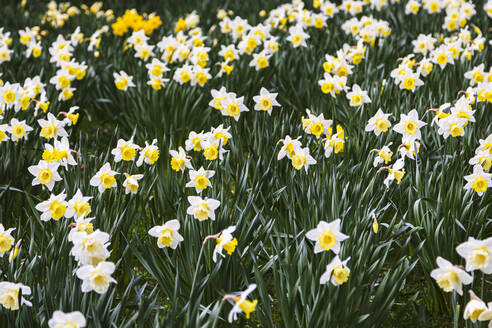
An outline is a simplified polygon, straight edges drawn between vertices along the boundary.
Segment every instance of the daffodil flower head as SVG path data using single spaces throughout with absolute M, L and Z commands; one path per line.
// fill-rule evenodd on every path
M 58 173 L 57 170 L 60 164 L 52 162 L 50 163 L 41 159 L 38 164 L 33 166 L 28 167 L 28 171 L 35 177 L 32 182 L 33 186 L 40 184 L 44 185 L 51 191 L 57 181 L 61 181 L 62 179 Z
M 448 261 L 442 258 L 443 257 L 438 257 L 436 261 L 439 268 L 434 269 L 430 274 L 433 279 L 435 279 L 440 288 L 446 292 L 450 292 L 454 289 L 460 295 L 462 295 L 462 284 L 468 285 L 474 280 L 470 275 L 460 268 L 453 265 Z
M 247 319 L 249 319 L 251 313 L 255 311 L 258 301 L 256 299 L 252 301 L 247 300 L 248 295 L 255 290 L 257 284 L 251 284 L 245 291 L 241 292 L 239 296 L 233 295 L 228 295 L 227 299 L 231 299 L 234 304 L 233 309 L 229 313 L 228 317 L 228 321 L 231 323 L 236 320 L 239 313 L 244 312 Z
M 132 194 L 136 194 L 138 190 L 139 186 L 138 181 L 142 179 L 143 178 L 143 174 L 139 174 L 131 175 L 124 173 L 124 174 L 126 178 L 123 184 L 125 188 L 125 194 L 132 193 Z
M 265 111 L 269 113 L 271 115 L 272 110 L 275 106 L 280 107 L 280 105 L 277 101 L 276 98 L 278 94 L 276 93 L 270 93 L 269 91 L 262 87 L 260 91 L 260 95 L 252 97 L 254 98 L 252 99 L 256 102 L 254 109 L 258 111 Z
M 76 273 L 77 277 L 83 281 L 82 284 L 81 289 L 83 293 L 94 291 L 99 294 L 104 294 L 108 289 L 111 283 L 116 283 L 115 279 L 110 276 L 115 270 L 115 265 L 111 262 L 101 261 L 95 266 L 88 264 L 84 265 L 77 269 Z
M 222 252 L 225 249 L 228 255 L 232 255 L 238 243 L 237 239 L 231 234 L 236 230 L 236 226 L 230 226 L 222 231 L 219 236 L 216 240 L 216 246 L 215 246 L 212 258 L 215 263 L 217 260 L 217 255 L 225 256 Z
M 474 189 L 480 197 L 482 196 L 492 184 L 492 174 L 486 173 L 484 172 L 483 168 L 480 164 L 476 164 L 473 168 L 473 173 L 464 177 L 467 183 L 464 187 L 466 190 L 470 189 Z
M 14 242 L 14 239 L 11 234 L 15 229 L 16 228 L 10 228 L 5 230 L 4 226 L 0 223 L 0 257 L 4 257 L 2 256 L 11 249 Z
M 32 303 L 23 298 L 24 295 L 31 295 L 31 288 L 20 283 L 13 283 L 5 281 L 1 281 L 0 284 L 0 304 L 5 308 L 12 311 L 20 309 L 20 305 L 32 306 Z M 22 296 L 18 297 L 20 293 Z
M 350 269 L 347 267 L 347 263 L 350 259 L 350 257 L 343 261 L 342 262 L 337 254 L 330 263 L 326 266 L 326 270 L 320 278 L 320 284 L 326 284 L 329 280 L 333 285 L 337 286 L 341 285 L 348 281 L 350 273 Z
M 102 193 L 107 189 L 116 187 L 116 182 L 115 175 L 119 174 L 118 172 L 111 170 L 111 167 L 109 163 L 105 163 L 97 173 L 91 178 L 90 183 L 91 186 L 97 187 L 99 192 Z
M 350 237 L 340 232 L 340 226 L 341 220 L 337 219 L 329 223 L 325 221 L 320 221 L 315 229 L 310 230 L 305 234 L 308 239 L 316 242 L 314 250 L 314 253 L 319 253 L 325 251 L 332 251 L 336 254 L 338 254 L 341 246 L 341 242 Z
M 466 261 L 466 270 L 470 272 L 474 270 L 480 270 L 487 274 L 492 274 L 492 237 L 488 238 L 484 240 L 478 240 L 472 237 L 469 237 L 468 241 L 465 242 L 457 246 L 456 250 L 459 255 L 463 257 Z
M 158 238 L 157 243 L 159 248 L 169 247 L 175 250 L 179 243 L 184 240 L 182 236 L 178 232 L 180 225 L 179 221 L 175 220 L 171 220 L 160 226 L 155 226 L 148 231 L 149 235 L 153 236 Z
M 72 328 L 81 328 L 86 327 L 86 320 L 84 316 L 81 312 L 77 311 L 72 312 L 68 313 L 65 313 L 61 311 L 54 311 L 52 318 L 48 322 L 49 328 L 71 327 Z

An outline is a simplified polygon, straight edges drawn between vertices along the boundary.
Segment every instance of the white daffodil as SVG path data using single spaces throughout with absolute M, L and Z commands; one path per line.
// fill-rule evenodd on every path
M 262 87 L 260 91 L 260 95 L 252 97 L 254 98 L 252 99 L 256 102 L 254 109 L 258 111 L 264 111 L 268 112 L 269 115 L 271 115 L 272 109 L 276 106 L 280 107 L 280 104 L 277 102 L 276 98 L 278 94 L 279 93 L 271 93 L 266 89 Z
M 91 221 L 95 219 L 94 217 L 92 218 L 86 218 L 80 217 L 74 220 L 76 221 L 70 225 L 73 227 L 70 231 L 68 235 L 68 241 L 73 242 L 73 235 L 78 232 L 84 232 L 88 235 L 92 234 L 94 230 Z
M 459 255 L 465 259 L 466 263 L 466 271 L 481 270 L 486 274 L 492 274 L 492 236 L 484 240 L 478 240 L 472 237 L 469 237 L 468 241 L 465 242 L 457 246 L 456 250 Z
M 325 284 L 329 281 L 336 286 L 341 285 L 347 281 L 349 277 L 350 273 L 350 269 L 347 267 L 347 263 L 350 259 L 350 257 L 343 261 L 342 262 L 337 254 L 336 257 L 326 266 L 326 270 L 320 278 L 320 284 Z
M 126 141 L 122 139 L 119 139 L 116 148 L 112 149 L 111 153 L 115 156 L 114 160 L 115 162 L 119 162 L 122 160 L 127 161 L 131 161 L 135 158 L 136 150 L 139 147 L 135 144 L 134 144 L 132 139 Z
M 32 306 L 32 303 L 23 298 L 24 295 L 30 295 L 31 291 L 30 287 L 26 286 L 21 283 L 13 283 L 5 281 L 1 281 L 0 284 L 0 304 L 5 308 L 12 311 L 19 309 L 20 305 Z M 23 296 L 19 297 L 19 295 L 20 294 Z M 20 304 L 18 303 L 20 299 Z
M 470 319 L 474 324 L 477 320 L 479 320 L 481 314 L 487 310 L 487 305 L 480 298 L 476 297 L 474 293 L 470 290 L 470 294 L 472 295 L 469 301 L 464 308 L 463 317 L 466 320 Z
M 337 219 L 329 223 L 325 221 L 320 221 L 315 229 L 310 230 L 306 233 L 306 237 L 311 240 L 316 242 L 314 249 L 314 253 L 319 253 L 323 251 L 327 251 L 332 250 L 336 255 L 340 252 L 341 242 L 350 237 L 340 232 L 340 226 L 341 220 Z
M 83 280 L 81 288 L 82 292 L 86 293 L 92 291 L 94 291 L 99 294 L 104 294 L 110 286 L 110 283 L 116 283 L 115 279 L 110 276 L 115 271 L 115 267 L 114 263 L 102 261 L 97 264 L 97 266 L 89 265 L 84 265 L 78 269 L 77 268 L 76 274 L 79 279 Z
M 156 145 L 157 141 L 157 139 L 153 139 L 152 143 L 149 145 L 147 141 L 145 141 L 145 147 L 140 151 L 139 158 L 136 163 L 137 167 L 140 167 L 143 163 L 144 162 L 147 164 L 151 165 L 155 163 L 158 160 L 159 156 L 159 149 Z
M 389 163 L 391 160 L 393 153 L 389 147 L 393 144 L 392 143 L 391 141 L 389 144 L 384 146 L 379 150 L 377 150 L 377 155 L 374 159 L 373 166 L 376 167 L 381 164 L 384 163 L 385 165 Z
M 40 136 L 41 136 L 47 139 L 51 139 L 61 137 L 68 137 L 68 134 L 64 128 L 65 124 L 63 120 L 61 121 L 57 120 L 53 114 L 48 113 L 47 120 L 43 119 L 39 119 L 38 122 L 41 128 Z
M 118 89 L 122 91 L 126 91 L 130 87 L 135 87 L 135 85 L 133 82 L 133 77 L 128 75 L 124 71 L 120 71 L 120 73 L 113 73 L 114 81 L 117 88 Z
M 233 301 L 234 305 L 232 309 L 229 313 L 228 318 L 229 324 L 236 320 L 239 313 L 244 312 L 246 319 L 250 319 L 250 314 L 255 311 L 258 300 L 256 299 L 252 301 L 247 300 L 248 295 L 255 290 L 257 284 L 250 284 L 247 289 L 239 294 L 239 296 L 235 295 L 225 295 L 223 299 L 229 299 Z
M 215 220 L 215 211 L 220 205 L 220 201 L 213 199 L 206 198 L 204 199 L 198 196 L 188 196 L 188 200 L 190 205 L 187 209 L 187 214 L 192 215 L 201 222 L 208 219 Z
M 96 174 L 96 175 L 92 177 L 90 181 L 90 185 L 98 188 L 99 192 L 102 193 L 107 189 L 111 188 L 116 187 L 116 182 L 115 175 L 119 174 L 118 172 L 111 170 L 111 167 L 109 163 L 105 163 L 101 168 Z
M 421 138 L 421 133 L 420 128 L 428 124 L 419 120 L 418 113 L 414 108 L 407 114 L 400 114 L 400 122 L 393 127 L 393 130 L 403 136 L 403 142 L 417 140 Z
M 359 85 L 355 84 L 354 84 L 350 92 L 348 92 L 346 96 L 349 101 L 350 99 L 350 105 L 354 107 L 358 107 L 366 103 L 371 103 L 371 99 L 369 97 L 367 93 L 367 91 L 362 90 Z
M 383 183 L 388 187 L 395 179 L 397 182 L 397 184 L 401 184 L 400 183 L 405 174 L 404 163 L 404 159 L 400 157 L 388 170 L 388 175 L 384 181 Z
M 172 150 L 168 151 L 171 156 L 171 168 L 176 171 L 180 171 L 184 172 L 185 168 L 192 169 L 191 160 L 187 155 L 185 151 L 182 147 L 179 147 L 178 151 Z
M 11 234 L 15 229 L 16 228 L 10 228 L 6 230 L 2 224 L 0 224 L 0 257 L 4 257 L 2 256 L 11 249 L 14 242 L 14 239 Z
M 66 327 L 75 328 L 81 328 L 86 327 L 86 320 L 84 316 L 81 312 L 77 311 L 68 313 L 65 313 L 61 311 L 54 311 L 52 318 L 48 322 L 49 328 L 62 328 Z
M 132 194 L 136 194 L 138 190 L 139 184 L 138 185 L 138 180 L 142 179 L 144 175 L 142 174 L 130 175 L 126 173 L 124 173 L 124 174 L 126 178 L 123 184 L 125 188 L 125 194 L 127 194 L 131 192 Z
M 238 120 L 241 112 L 246 112 L 250 110 L 244 105 L 244 97 L 240 97 L 238 98 L 235 93 L 228 93 L 227 97 L 223 100 L 222 101 L 223 107 L 225 108 L 221 111 L 223 116 L 228 116 L 233 117 L 237 122 Z
M 59 164 L 57 163 L 49 163 L 41 159 L 38 164 L 33 166 L 28 167 L 28 171 L 35 177 L 32 182 L 33 186 L 40 184 L 44 185 L 51 191 L 57 181 L 61 181 L 62 179 L 57 171 Z
M 62 218 L 65 214 L 67 209 L 68 204 L 65 199 L 67 195 L 63 192 L 58 195 L 51 195 L 49 199 L 38 204 L 37 204 L 35 208 L 42 213 L 40 218 L 44 221 L 48 221 L 51 219 L 58 220 Z
M 365 128 L 366 133 L 367 132 L 374 132 L 375 135 L 378 136 L 382 133 L 384 133 L 388 131 L 389 127 L 391 127 L 391 124 L 388 118 L 392 114 L 387 114 L 383 113 L 381 109 L 378 109 L 377 113 L 372 117 L 369 119 L 368 123 Z
M 74 232 L 71 237 L 71 238 L 74 245 L 71 250 L 71 254 L 76 258 L 74 259 L 82 264 L 96 264 L 108 258 L 111 253 L 106 249 L 110 245 L 109 238 L 109 234 L 98 230 L 88 234 L 85 230 Z
M 209 179 L 214 176 L 215 172 L 212 170 L 206 170 L 202 167 L 200 167 L 200 169 L 196 171 L 197 170 L 190 169 L 189 172 L 190 180 L 186 185 L 186 187 L 194 187 L 197 193 L 201 193 L 202 191 L 210 186 L 211 187 L 210 181 Z
M 224 128 L 222 124 L 217 127 L 211 129 L 210 133 L 216 140 L 221 141 L 222 146 L 226 146 L 228 142 L 232 137 L 232 136 L 229 132 L 230 127 L 226 128 Z
M 179 221 L 175 220 L 171 220 L 160 226 L 155 226 L 149 230 L 148 234 L 159 239 L 157 241 L 158 248 L 169 247 L 176 250 L 177 245 L 185 239 L 180 235 L 178 231 L 180 227 Z
M 471 283 L 473 279 L 470 275 L 463 270 L 455 266 L 450 262 L 440 257 L 438 257 L 436 261 L 439 268 L 433 270 L 430 275 L 434 279 L 435 279 L 440 288 L 446 292 L 450 292 L 454 289 L 460 296 L 463 293 L 462 288 L 463 284 L 467 285 Z
M 221 232 L 216 240 L 216 246 L 215 246 L 212 258 L 214 262 L 217 262 L 217 255 L 225 256 L 222 252 L 225 249 L 228 255 L 232 255 L 238 243 L 237 239 L 231 234 L 236 230 L 236 226 L 230 226 Z
M 299 146 L 295 148 L 294 149 L 294 154 L 291 158 L 291 162 L 293 167 L 297 170 L 299 170 L 304 167 L 305 171 L 307 172 L 310 165 L 316 164 L 317 163 L 315 159 L 310 155 L 309 147 L 307 147 L 303 148 Z
M 14 141 L 14 142 L 26 137 L 28 132 L 32 131 L 33 129 L 32 127 L 28 126 L 25 122 L 25 120 L 19 122 L 16 118 L 12 118 L 8 127 L 7 130 L 11 135 L 11 140 Z
M 88 201 L 93 197 L 84 197 L 80 189 L 78 189 L 76 193 L 68 203 L 67 209 L 65 213 L 65 217 L 69 218 L 74 217 L 75 219 L 80 218 L 86 217 L 90 213 L 91 209 L 89 202 Z
M 486 173 L 483 171 L 483 167 L 479 164 L 478 164 L 473 167 L 473 173 L 464 177 L 467 182 L 464 188 L 467 190 L 473 188 L 477 192 L 479 196 L 482 196 L 486 191 L 492 184 L 492 174 Z
M 299 141 L 300 137 L 293 139 L 289 136 L 287 135 L 285 138 L 280 140 L 279 142 L 282 142 L 282 146 L 279 152 L 277 159 L 280 160 L 286 156 L 290 159 L 295 155 L 294 149 L 299 148 L 303 147 L 302 146 L 301 142 Z

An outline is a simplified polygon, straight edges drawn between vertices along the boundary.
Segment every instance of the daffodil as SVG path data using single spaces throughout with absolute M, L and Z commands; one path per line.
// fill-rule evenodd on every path
M 367 94 L 367 91 L 363 91 L 357 84 L 354 84 L 350 92 L 348 92 L 346 96 L 349 101 L 350 99 L 350 105 L 354 107 L 359 107 L 364 104 L 366 103 L 370 103 L 371 101 Z
M 141 150 L 140 151 L 139 158 L 136 163 L 137 167 L 140 167 L 144 162 L 147 164 L 151 165 L 155 163 L 158 159 L 159 157 L 159 149 L 156 145 L 157 141 L 157 139 L 153 139 L 151 144 L 149 145 L 147 141 L 145 141 L 145 147 Z
M 467 183 L 465 184 L 464 189 L 468 190 L 473 188 L 478 195 L 482 196 L 492 184 L 492 174 L 486 173 L 483 171 L 483 167 L 479 164 L 478 164 L 473 167 L 473 173 L 464 177 Z
M 417 140 L 421 138 L 421 133 L 420 129 L 428 123 L 419 120 L 418 113 L 414 108 L 407 114 L 400 114 L 400 122 L 393 127 L 394 131 L 402 135 L 403 139 L 403 142 Z
M 9 140 L 9 136 L 5 133 L 7 132 L 9 128 L 8 124 L 0 124 L 0 143 L 3 142 L 5 142 Z M 1 116 L 0 114 L 0 118 L 1 120 Z
M 459 255 L 463 257 L 466 261 L 466 270 L 470 272 L 474 270 L 480 270 L 487 274 L 492 274 L 492 237 L 482 240 L 478 240 L 472 237 L 469 237 L 468 241 L 465 242 L 457 246 L 456 250 Z
M 149 230 L 148 234 L 159 239 L 157 241 L 158 248 L 169 247 L 176 250 L 177 245 L 185 239 L 180 235 L 178 231 L 180 227 L 180 223 L 176 220 L 171 220 L 160 226 L 155 226 Z
M 4 226 L 0 223 L 0 257 L 4 257 L 2 256 L 11 249 L 14 242 L 14 239 L 11 234 L 15 229 L 16 228 L 10 228 L 5 230 Z
M 474 324 L 477 320 L 479 320 L 480 315 L 486 311 L 487 309 L 487 305 L 470 290 L 470 293 L 471 297 L 469 301 L 464 308 L 463 317 L 466 320 L 470 319 Z
M 24 295 L 30 295 L 31 291 L 30 287 L 26 286 L 21 283 L 15 283 L 4 281 L 0 282 L 0 304 L 5 308 L 12 311 L 20 309 L 20 305 L 32 306 L 32 303 L 23 298 Z
M 388 175 L 384 181 L 383 183 L 388 187 L 395 179 L 397 182 L 397 184 L 401 184 L 400 183 L 403 178 L 405 174 L 404 163 L 404 158 L 400 158 L 389 168 L 388 169 Z
M 438 268 L 434 269 L 430 274 L 433 279 L 435 279 L 440 288 L 446 292 L 450 292 L 454 290 L 460 295 L 463 293 L 462 288 L 463 284 L 467 285 L 471 283 L 473 279 L 470 275 L 463 270 L 458 267 L 453 265 L 448 261 L 441 257 L 437 257 L 436 263 L 437 261 Z
M 114 263 L 110 262 L 100 261 L 97 266 L 89 265 L 84 265 L 77 269 L 76 274 L 78 278 L 82 280 L 82 284 L 81 289 L 83 293 L 94 291 L 99 294 L 104 294 L 108 289 L 111 283 L 116 283 L 115 279 L 110 276 L 115 271 L 115 267 Z
M 40 184 L 44 185 L 51 191 L 57 181 L 61 181 L 62 179 L 58 173 L 57 170 L 60 164 L 51 162 L 51 164 L 41 159 L 38 164 L 33 166 L 28 167 L 28 171 L 35 177 L 32 182 L 33 186 Z
M 244 104 L 244 97 L 237 97 L 235 93 L 228 93 L 226 98 L 222 101 L 223 108 L 221 111 L 223 116 L 228 116 L 233 117 L 237 122 L 239 119 L 240 113 L 249 111 L 249 110 Z
M 190 180 L 186 185 L 186 187 L 190 187 L 192 188 L 194 187 L 197 193 L 200 193 L 205 189 L 212 186 L 209 179 L 214 176 L 215 172 L 216 171 L 210 170 L 206 170 L 202 167 L 201 166 L 199 170 L 195 170 L 191 169 L 189 171 Z
M 236 230 L 236 226 L 229 226 L 229 227 L 220 232 L 216 240 L 216 245 L 213 252 L 212 258 L 214 262 L 217 262 L 217 255 L 225 256 L 222 252 L 225 249 L 228 255 L 232 255 L 238 243 L 237 239 L 231 234 Z
M 119 174 L 118 172 L 111 170 L 111 167 L 109 163 L 105 163 L 97 173 L 91 178 L 90 183 L 91 186 L 97 187 L 99 192 L 102 193 L 107 189 L 116 187 L 116 182 L 115 175 Z
M 58 220 L 65 216 L 65 213 L 67 209 L 68 205 L 67 201 L 65 199 L 67 195 L 63 192 L 55 196 L 52 194 L 49 199 L 38 204 L 35 208 L 42 213 L 40 218 L 44 221 L 48 221 L 51 219 Z
M 276 106 L 280 107 L 280 104 L 277 102 L 276 98 L 278 94 L 276 93 L 271 93 L 266 89 L 262 87 L 260 91 L 260 95 L 252 97 L 254 98 L 252 99 L 256 102 L 254 109 L 258 111 L 264 111 L 268 112 L 269 115 L 271 115 L 272 109 Z
M 25 123 L 25 120 L 19 122 L 16 118 L 12 118 L 8 127 L 7 130 L 11 135 L 11 140 L 15 142 L 23 138 L 27 138 L 27 133 L 33 130 L 33 128 L 29 126 Z
M 193 215 L 198 221 L 203 221 L 208 219 L 215 220 L 215 211 L 220 205 L 220 201 L 213 199 L 206 198 L 204 199 L 198 196 L 188 196 L 188 201 L 190 205 L 187 209 L 187 215 Z
M 320 278 L 320 284 L 326 284 L 329 280 L 333 285 L 338 286 L 344 284 L 348 279 L 350 274 L 350 270 L 347 266 L 347 263 L 350 259 L 350 257 L 343 261 L 342 262 L 337 254 L 330 263 L 326 266 L 326 270 Z
M 239 313 L 244 312 L 246 319 L 250 319 L 250 314 L 255 311 L 258 301 L 257 299 L 251 301 L 247 300 L 248 295 L 255 290 L 257 284 L 250 284 L 247 289 L 239 294 L 239 296 L 235 295 L 225 295 L 223 299 L 229 299 L 233 301 L 234 305 L 233 309 L 229 313 L 228 318 L 229 324 L 236 320 Z
M 438 121 L 438 127 L 439 125 L 438 133 L 444 137 L 445 139 L 450 136 L 455 137 L 464 136 L 464 126 L 467 121 L 465 118 L 460 118 L 456 115 L 452 114 Z
M 134 144 L 132 139 L 126 141 L 122 139 L 119 139 L 116 148 L 115 148 L 110 152 L 115 156 L 114 160 L 115 162 L 119 162 L 122 160 L 126 161 L 130 161 L 134 160 L 138 146 Z
M 376 149 L 377 155 L 374 159 L 373 164 L 374 168 L 381 164 L 383 163 L 386 165 L 390 162 L 393 155 L 393 153 L 389 147 L 393 144 L 392 143 L 391 141 L 388 145 L 384 145 L 381 149 Z
M 304 168 L 307 173 L 309 166 L 317 163 L 317 162 L 310 154 L 309 148 L 305 147 L 297 146 L 294 150 L 294 154 L 291 158 L 290 157 L 292 166 L 297 170 Z
M 139 180 L 143 178 L 143 174 L 139 174 L 131 175 L 124 173 L 124 174 L 126 178 L 123 184 L 125 188 L 125 194 L 132 193 L 132 194 L 136 194 L 139 186 L 138 181 Z
M 391 124 L 388 118 L 392 114 L 387 114 L 383 113 L 381 109 L 378 109 L 378 110 L 374 116 L 370 118 L 365 128 L 366 133 L 367 132 L 374 132 L 375 135 L 378 136 L 382 133 L 384 133 L 388 131 L 389 127 L 391 127 Z
M 332 251 L 336 254 L 338 254 L 341 246 L 341 242 L 350 237 L 340 232 L 340 226 L 341 220 L 337 219 L 329 223 L 325 221 L 320 221 L 315 229 L 310 230 L 305 234 L 308 239 L 316 242 L 314 249 L 314 253 L 319 253 L 325 251 Z
M 286 156 L 290 159 L 295 155 L 295 149 L 302 148 L 302 145 L 300 141 L 299 142 L 300 137 L 293 139 L 289 136 L 288 135 L 283 139 L 278 142 L 282 142 L 282 146 L 279 152 L 277 159 L 280 160 Z
M 72 312 L 68 313 L 65 313 L 61 311 L 55 311 L 52 316 L 48 323 L 49 328 L 61 328 L 65 327 L 76 328 L 81 328 L 86 327 L 86 320 L 84 316 L 81 312 L 77 311 Z
M 71 234 L 71 241 L 74 243 L 70 253 L 76 258 L 74 259 L 82 264 L 91 264 L 95 265 L 100 262 L 105 260 L 109 257 L 110 253 L 107 248 L 110 244 L 109 239 L 109 234 L 99 230 L 88 233 L 86 228 L 85 230 L 76 231 Z
M 133 82 L 133 77 L 128 75 L 123 71 L 118 72 L 120 73 L 113 73 L 114 81 L 117 88 L 118 89 L 122 91 L 126 91 L 130 87 L 135 87 L 135 85 Z
M 178 151 L 172 150 L 168 151 L 171 156 L 171 165 L 172 169 L 176 171 L 180 171 L 184 172 L 185 168 L 192 169 L 191 160 L 186 154 L 186 153 L 182 147 L 179 147 Z

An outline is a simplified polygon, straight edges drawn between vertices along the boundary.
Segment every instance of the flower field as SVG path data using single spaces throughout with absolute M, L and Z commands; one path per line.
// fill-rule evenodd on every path
M 359 327 L 492 327 L 492 10 L 492 1 L 438 0 L 291 0 L 230 0 L 62 2 L 2 0 L 0 27 L 0 327 Z

